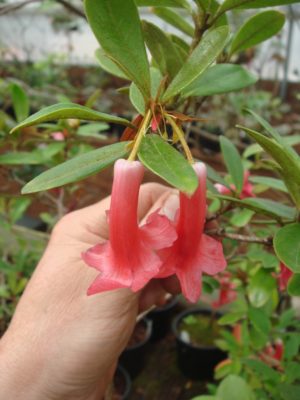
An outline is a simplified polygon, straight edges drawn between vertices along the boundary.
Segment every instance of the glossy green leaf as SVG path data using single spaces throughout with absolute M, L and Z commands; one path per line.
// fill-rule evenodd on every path
M 230 189 L 230 185 L 210 166 L 208 165 L 206 166 L 207 170 L 207 175 L 209 179 L 213 181 L 221 184 Z
M 299 400 L 300 396 L 300 385 L 293 384 L 293 385 L 285 383 L 281 383 L 279 386 L 279 392 L 282 400 Z
M 135 0 L 137 6 L 142 7 L 168 7 L 182 8 L 186 8 L 188 7 L 188 3 L 184 0 Z
M 182 60 L 176 48 L 171 39 L 168 35 L 155 25 L 147 21 L 143 21 L 142 25 L 146 44 L 152 56 L 160 70 L 163 75 L 167 75 L 172 79 L 177 73 L 182 65 Z
M 105 51 L 101 48 L 100 48 L 95 51 L 95 54 L 96 58 L 103 70 L 113 75 L 126 80 L 130 79 L 124 72 L 110 57 L 106 55 Z
M 300 223 L 296 223 L 294 224 L 290 224 L 283 227 L 276 232 L 274 239 L 274 247 L 276 254 L 281 261 L 290 269 L 294 272 L 300 273 Z
M 217 397 L 223 400 L 255 400 L 254 395 L 251 388 L 244 379 L 236 375 L 229 375 L 222 381 L 217 390 Z
M 224 136 L 220 136 L 220 144 L 223 157 L 228 171 L 232 179 L 238 193 L 240 193 L 243 187 L 244 181 L 244 170 L 241 158 L 237 149 L 233 143 L 229 139 Z
M 250 307 L 248 311 L 249 320 L 256 330 L 264 334 L 265 335 L 267 335 L 271 328 L 271 323 L 269 317 L 263 310 L 263 309 L 258 308 Z
M 278 11 L 274 10 L 268 10 L 255 15 L 247 20 L 238 31 L 233 38 L 230 50 L 230 54 L 245 50 L 258 44 L 268 39 L 278 33 L 282 28 L 285 22 L 285 18 L 284 14 Z
M 287 193 L 288 192 L 286 187 L 284 183 L 281 180 L 269 177 L 263 176 L 252 176 L 248 179 L 253 183 L 263 185 L 269 188 L 270 188 L 282 191 Z
M 145 111 L 145 102 L 143 97 L 137 86 L 133 82 L 130 87 L 130 100 L 133 105 L 139 113 L 139 114 L 144 115 Z M 158 93 L 158 89 L 159 89 L 162 78 L 162 76 L 159 70 L 153 67 L 152 66 L 150 70 L 151 78 L 151 95 L 153 99 L 155 99 Z
M 188 43 L 180 37 L 174 34 L 171 34 L 170 36 L 173 43 L 177 45 L 177 46 L 182 48 L 182 52 L 183 51 L 187 54 L 189 53 L 190 47 Z
M 300 296 L 300 273 L 295 273 L 289 280 L 287 289 L 290 296 Z
M 137 7 L 134 0 L 118 1 L 120 0 L 84 0 L 85 9 L 88 21 L 98 41 L 105 52 L 132 81 L 136 83 L 145 98 L 150 98 L 150 79 L 149 66 Z
M 247 208 L 254 211 L 259 214 L 265 215 L 275 219 L 279 221 L 282 219 L 286 219 L 292 221 L 296 218 L 296 209 L 265 198 L 247 198 L 242 200 L 232 197 L 221 195 L 216 194 L 214 197 L 231 202 L 242 208 Z
M 25 185 L 22 190 L 23 194 L 36 192 L 46 190 L 64 185 L 69 183 L 76 182 L 98 172 L 112 164 L 112 163 L 118 159 L 126 156 L 129 152 L 128 147 L 129 142 L 120 142 L 91 151 L 75 157 L 59 165 L 44 172 Z
M 52 143 L 43 148 L 37 149 L 30 152 L 11 152 L 1 155 L 0 156 L 0 164 L 5 165 L 35 165 L 42 164 L 48 161 L 57 154 L 65 147 L 65 143 Z
M 21 128 L 25 128 L 25 127 L 38 124 L 44 122 L 60 119 L 67 119 L 71 118 L 83 120 L 98 121 L 111 122 L 122 125 L 131 126 L 131 124 L 128 120 L 93 110 L 86 107 L 71 103 L 60 103 L 45 108 L 32 115 L 16 126 L 12 129 L 11 133 L 12 133 Z
M 166 8 L 156 7 L 155 6 L 152 10 L 153 13 L 164 21 L 170 24 L 182 32 L 191 37 L 195 36 L 194 35 L 194 27 L 188 23 L 185 19 L 181 17 L 178 13 Z
M 138 155 L 141 162 L 149 169 L 157 175 L 164 179 L 167 182 L 181 191 L 191 195 L 195 191 L 198 185 L 198 180 L 196 174 L 191 166 L 181 154 L 159 136 L 157 135 L 148 135 L 143 138 Z
M 208 13 L 211 17 L 209 21 L 210 22 L 217 13 L 220 7 L 220 3 L 216 0 L 195 0 L 200 8 L 206 12 L 207 15 Z M 223 25 L 227 25 L 228 23 L 227 17 L 225 13 L 224 13 L 218 17 L 212 25 L 212 27 L 222 26 Z
M 276 281 L 274 277 L 270 273 L 270 272 L 264 269 L 259 269 L 255 275 L 250 277 L 250 281 L 248 287 L 248 294 L 250 302 L 254 307 L 258 308 L 264 306 L 272 297 L 274 289 L 276 289 Z
M 278 171 L 283 179 L 288 190 L 292 198 L 298 209 L 300 209 L 300 158 L 295 154 L 297 153 L 292 152 L 284 146 L 260 133 L 250 129 L 243 127 L 239 127 L 242 129 L 251 137 L 268 153 L 272 156 L 279 166 Z
M 12 103 L 17 122 L 21 122 L 24 119 L 28 117 L 29 113 L 29 101 L 28 97 L 26 93 L 22 88 L 22 87 L 14 83 L 10 85 L 10 90 L 12 99 Z
M 246 209 L 239 211 L 235 212 L 231 218 L 230 217 L 230 222 L 233 226 L 240 227 L 244 227 L 249 224 L 250 221 L 255 213 L 254 211 L 247 209 Z
M 212 30 L 207 33 L 200 42 L 191 54 L 185 63 L 171 83 L 167 89 L 163 97 L 163 101 L 167 102 L 171 98 L 178 94 L 189 85 L 202 73 L 211 65 L 222 51 L 227 41 L 229 31 L 227 26 L 223 26 Z
M 245 9 L 270 7 L 283 5 L 287 5 L 300 2 L 298 1 L 300 0 L 225 0 L 221 6 L 217 14 L 221 14 L 225 12 L 234 8 L 241 8 Z
M 184 97 L 195 96 L 208 96 L 230 92 L 242 89 L 251 85 L 258 81 L 258 77 L 241 66 L 232 64 L 217 64 L 208 69 L 202 74 L 190 85 L 185 88 L 183 92 Z

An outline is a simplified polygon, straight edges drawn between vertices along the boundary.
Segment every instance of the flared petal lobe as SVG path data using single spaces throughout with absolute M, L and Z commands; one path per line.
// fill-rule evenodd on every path
M 206 166 L 202 163 L 195 163 L 194 168 L 199 180 L 199 186 L 193 195 L 189 197 L 183 193 L 180 194 L 180 207 L 176 230 L 178 236 L 172 247 L 163 251 L 164 264 L 158 277 L 165 277 L 175 273 L 179 279 L 184 296 L 191 302 L 195 302 L 199 299 L 201 292 L 201 277 L 203 272 L 213 275 L 226 269 L 226 261 L 223 254 L 222 244 L 216 240 L 208 236 L 203 233 L 204 229 L 207 205 L 206 202 Z
M 88 294 L 93 294 L 109 290 L 126 287 L 130 288 L 134 291 L 140 290 L 159 272 L 162 262 L 155 250 L 172 245 L 177 236 L 174 228 L 169 220 L 156 212 L 149 216 L 145 225 L 140 228 L 138 224 L 138 216 L 137 212 L 139 191 L 144 172 L 142 164 L 136 160 L 132 162 L 121 159 L 115 163 L 113 185 L 110 209 L 108 214 L 109 230 L 109 241 L 95 246 L 85 252 L 82 256 L 84 261 L 90 266 L 97 269 L 100 274 L 88 290 Z

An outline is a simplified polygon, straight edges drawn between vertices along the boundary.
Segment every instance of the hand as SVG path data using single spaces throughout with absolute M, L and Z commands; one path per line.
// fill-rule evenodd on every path
M 178 284 L 173 278 L 152 281 L 141 293 L 133 293 L 127 289 L 121 289 L 88 297 L 86 291 L 98 272 L 86 266 L 81 259 L 81 253 L 93 245 L 108 239 L 108 228 L 105 211 L 109 208 L 110 197 L 99 203 L 66 215 L 53 230 L 49 244 L 26 289 L 19 303 L 9 329 L 0 342 L 0 375 L 1 399 L 44 400 L 100 400 L 114 372 L 118 357 L 125 348 L 134 327 L 138 311 L 145 310 L 154 304 L 161 305 L 164 301 L 166 292 L 174 293 L 178 291 Z M 146 184 L 141 187 L 139 205 L 139 217 L 142 221 L 148 214 L 161 207 L 166 215 L 174 213 L 178 205 L 178 198 L 170 189 L 158 184 Z

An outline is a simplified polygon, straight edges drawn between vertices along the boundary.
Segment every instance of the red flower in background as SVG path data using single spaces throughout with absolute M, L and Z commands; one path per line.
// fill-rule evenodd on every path
M 287 287 L 289 279 L 292 277 L 293 273 L 290 269 L 288 269 L 286 265 L 284 263 L 280 262 L 280 272 L 277 279 L 278 279 L 278 284 L 280 292 L 281 291 L 285 291 Z
M 213 238 L 204 234 L 204 229 L 206 213 L 206 166 L 202 163 L 195 163 L 194 167 L 199 179 L 199 186 L 193 195 L 189 197 L 183 193 L 180 193 L 180 207 L 176 222 L 176 229 L 178 237 L 171 247 L 162 251 L 162 256 L 165 260 L 161 272 L 157 277 L 165 277 L 175 273 L 180 282 L 183 295 L 191 302 L 195 302 L 199 299 L 201 292 L 201 281 L 202 273 L 204 272 L 210 275 L 214 275 L 226 268 L 226 262 L 223 252 L 222 244 Z
M 250 197 L 256 197 L 253 191 L 253 186 L 249 181 L 250 172 L 249 171 L 245 171 L 244 176 L 244 182 L 242 190 L 239 197 L 242 199 Z M 216 183 L 214 186 L 218 191 L 219 193 L 224 195 L 228 195 L 232 194 L 231 190 L 225 186 L 221 184 Z M 236 191 L 236 187 L 233 184 L 229 186 L 231 187 L 233 191 Z
M 237 292 L 235 291 L 235 287 L 234 283 L 231 282 L 231 275 L 229 272 L 225 272 L 218 278 L 220 285 L 219 292 L 219 296 L 217 300 L 212 303 L 212 307 L 214 308 L 218 308 L 230 303 L 236 300 L 237 296 Z
M 135 292 L 144 287 L 160 270 L 162 262 L 155 251 L 172 245 L 177 236 L 174 228 L 168 218 L 155 212 L 148 217 L 145 225 L 139 228 L 137 210 L 139 190 L 145 169 L 139 161 L 130 162 L 122 159 L 115 162 L 113 186 L 110 209 L 108 216 L 109 226 L 109 241 L 96 245 L 82 254 L 83 260 L 90 266 L 97 269 L 100 273 L 88 290 L 89 295 L 113 289 L 126 287 L 130 288 Z

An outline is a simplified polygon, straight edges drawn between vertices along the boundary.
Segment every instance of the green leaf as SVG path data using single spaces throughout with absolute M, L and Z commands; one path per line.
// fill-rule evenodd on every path
M 300 273 L 300 223 L 293 223 L 295 224 L 290 224 L 283 227 L 276 232 L 274 239 L 274 247 L 276 254 L 281 261 L 291 270 L 296 273 Z
M 98 41 L 105 52 L 132 81 L 134 81 L 141 91 L 146 100 L 150 97 L 150 80 L 149 65 L 145 48 L 138 11 L 134 0 L 118 1 L 120 0 L 85 0 L 85 9 L 88 21 Z
M 300 273 L 295 273 L 289 280 L 287 289 L 290 296 L 300 296 Z
M 171 34 L 170 36 L 174 44 L 178 45 L 177 46 L 182 48 L 182 52 L 183 51 L 187 54 L 189 53 L 190 47 L 188 43 L 180 37 L 174 34 Z
M 222 400 L 219 397 L 207 395 L 202 395 L 200 396 L 194 397 L 190 400 Z
M 299 400 L 300 396 L 300 385 L 290 385 L 285 383 L 281 383 L 279 386 L 279 392 L 282 400 Z
M 221 184 L 230 189 L 230 187 L 226 181 L 214 170 L 211 166 L 207 165 L 207 175 L 209 179 L 213 181 Z
M 220 136 L 220 144 L 223 157 L 228 171 L 232 179 L 238 193 L 240 193 L 242 190 L 244 182 L 244 170 L 241 158 L 237 149 L 234 145 L 229 139 L 224 136 Z
M 66 143 L 50 143 L 45 148 L 39 149 L 34 150 L 30 152 L 13 152 L 0 155 L 0 164 L 7 165 L 35 165 L 42 164 L 50 160 L 54 156 L 60 152 L 64 147 Z
M 135 83 L 132 83 L 130 87 L 130 100 L 133 105 L 139 113 L 139 114 L 144 115 L 145 111 L 145 104 L 144 99 L 141 93 Z M 150 70 L 151 78 L 151 94 L 152 98 L 156 98 L 158 91 L 162 78 L 162 76 L 159 70 L 153 67 L 152 66 Z
M 45 108 L 32 115 L 16 126 L 12 129 L 11 133 L 12 133 L 21 128 L 41 123 L 58 119 L 67 119 L 71 118 L 85 120 L 111 122 L 122 125 L 131 126 L 131 124 L 128 120 L 99 112 L 91 109 L 87 107 L 71 103 L 59 103 Z
M 279 382 L 281 377 L 280 373 L 276 371 L 261 361 L 259 360 L 250 359 L 247 359 L 243 360 L 243 363 L 257 374 L 257 376 L 265 378 L 263 379 L 265 380 L 275 382 Z
M 256 330 L 260 332 L 265 335 L 267 335 L 271 328 L 271 323 L 268 316 L 262 309 L 250 307 L 248 311 L 248 314 L 250 321 Z
M 184 0 L 135 0 L 137 6 L 142 7 L 156 7 L 154 6 L 165 7 L 183 8 L 187 8 L 188 7 L 188 3 Z
M 249 224 L 250 221 L 255 213 L 254 211 L 247 209 L 246 209 L 239 211 L 235 212 L 231 218 L 230 219 L 230 223 L 235 226 L 238 227 L 244 227 Z
M 208 69 L 202 74 L 191 84 L 184 89 L 183 94 L 184 97 L 195 96 L 208 96 L 225 93 L 242 89 L 251 85 L 258 81 L 258 77 L 241 66 L 232 64 L 217 64 Z
M 163 97 L 163 101 L 166 102 L 179 93 L 186 87 L 192 83 L 195 79 L 209 67 L 222 51 L 227 41 L 229 30 L 225 25 L 212 30 L 207 33 L 196 47 L 167 89 Z
M 218 324 L 221 325 L 230 325 L 234 324 L 245 316 L 246 315 L 242 312 L 232 312 L 222 316 L 222 317 L 218 319 Z
M 250 277 L 250 282 L 248 286 L 248 294 L 250 302 L 254 307 L 258 308 L 264 306 L 272 297 L 274 289 L 276 289 L 276 280 L 271 276 L 270 272 L 264 269 L 259 269 L 254 276 Z
M 219 386 L 217 390 L 217 397 L 223 400 L 254 400 L 254 395 L 250 387 L 244 379 L 238 376 L 234 375 L 230 375 L 224 379 Z
M 103 70 L 113 75 L 126 80 L 130 79 L 124 72 L 110 57 L 106 55 L 105 51 L 101 48 L 100 48 L 95 51 L 95 54 L 96 58 Z
M 274 158 L 274 160 L 278 163 L 280 167 L 278 171 L 284 180 L 286 186 L 292 198 L 298 209 L 300 209 L 300 158 L 293 152 L 292 152 L 284 146 L 260 133 L 248 128 L 237 126 L 242 129 L 251 137 L 258 142 L 261 147 Z
M 9 206 L 9 213 L 10 219 L 13 224 L 19 220 L 23 215 L 29 206 L 31 202 L 31 199 L 27 197 L 20 197 L 11 200 Z
M 268 39 L 278 33 L 282 28 L 285 22 L 285 18 L 284 14 L 278 11 L 272 10 L 268 10 L 255 15 L 246 21 L 238 31 L 233 38 L 230 50 L 230 55 L 240 51 L 245 50 L 258 44 Z
M 143 138 L 138 155 L 141 162 L 149 169 L 157 175 L 164 179 L 167 182 L 181 191 L 191 195 L 195 191 L 198 185 L 198 179 L 195 172 L 191 166 L 181 154 L 170 145 L 157 135 L 148 135 Z
M 232 197 L 221 195 L 214 194 L 214 197 L 234 203 L 242 208 L 247 208 L 256 212 L 256 213 L 265 215 L 275 219 L 279 221 L 283 218 L 289 220 L 294 220 L 296 216 L 296 209 L 265 198 L 247 198 L 242 200 Z
M 263 176 L 252 176 L 248 179 L 253 183 L 263 185 L 269 188 L 270 188 L 282 191 L 287 193 L 288 192 L 286 187 L 284 183 L 281 180 L 269 177 Z
M 10 85 L 11 96 L 12 98 L 12 103 L 17 122 L 21 122 L 24 119 L 28 117 L 29 113 L 29 101 L 28 97 L 26 93 L 22 88 L 22 87 L 14 83 Z
M 300 1 L 298 0 L 225 0 L 221 6 L 218 12 L 218 14 L 222 14 L 225 12 L 234 8 L 241 8 L 245 9 L 258 8 L 262 8 L 275 6 L 286 5 L 290 4 L 297 3 Z
M 131 142 L 121 142 L 88 152 L 67 161 L 51 169 L 46 171 L 32 180 L 23 187 L 22 192 L 23 194 L 28 193 L 32 193 L 57 187 L 70 183 L 78 181 L 98 172 L 110 165 L 119 158 L 125 157 L 128 152 L 128 144 Z
M 171 39 L 168 35 L 155 25 L 147 21 L 143 21 L 142 23 L 145 40 L 147 46 L 150 51 L 152 56 L 160 70 L 163 75 L 167 75 L 172 79 L 177 73 L 182 65 L 182 61 L 180 56 L 176 48 Z
M 211 16 L 209 23 L 210 22 L 211 22 L 212 17 L 215 16 L 220 7 L 219 1 L 215 0 L 195 0 L 202 10 L 207 14 Z M 227 25 L 228 23 L 227 17 L 226 16 L 224 12 L 220 17 L 218 17 L 212 25 L 214 27 L 218 26 Z
M 188 23 L 185 19 L 181 17 L 178 13 L 166 8 L 156 7 L 155 6 L 152 10 L 153 13 L 164 21 L 170 24 L 182 32 L 191 37 L 195 36 L 194 35 L 194 27 Z

